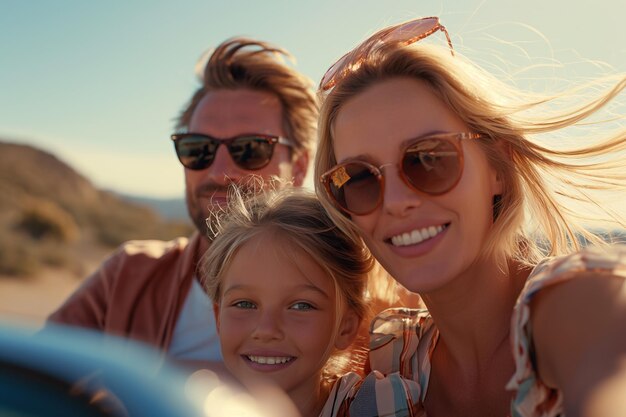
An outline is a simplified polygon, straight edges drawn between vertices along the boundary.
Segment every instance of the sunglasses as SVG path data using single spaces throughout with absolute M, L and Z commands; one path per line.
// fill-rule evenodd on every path
M 472 139 L 479 139 L 481 135 L 474 133 L 444 133 L 425 136 L 409 142 L 402 152 L 398 173 L 400 177 L 411 189 L 431 195 L 441 195 L 453 189 L 460 179 L 463 169 L 463 155 L 461 140 Z M 382 204 L 384 192 L 384 183 L 382 171 L 384 167 L 397 165 L 391 162 L 377 167 L 367 162 L 358 160 L 351 160 L 335 166 L 320 177 L 320 181 L 329 197 L 339 209 L 350 215 L 365 215 L 371 213 Z
M 178 158 L 182 165 L 191 170 L 202 170 L 207 168 L 213 163 L 220 145 L 225 145 L 232 159 L 238 167 L 247 170 L 258 170 L 268 165 L 272 158 L 274 148 L 277 143 L 294 148 L 294 143 L 289 139 L 277 136 L 257 134 L 248 134 L 226 139 L 217 139 L 207 135 L 195 133 L 184 133 L 182 134 L 174 134 L 170 137 L 173 141 Z
M 334 86 L 351 71 L 357 70 L 365 60 L 371 51 L 378 47 L 393 44 L 399 44 L 407 46 L 423 39 L 438 31 L 442 31 L 445 35 L 452 54 L 454 54 L 451 40 L 447 31 L 444 26 L 440 24 L 438 17 L 425 17 L 404 22 L 381 30 L 344 55 L 330 67 L 322 78 L 319 87 L 323 91 L 328 90 Z

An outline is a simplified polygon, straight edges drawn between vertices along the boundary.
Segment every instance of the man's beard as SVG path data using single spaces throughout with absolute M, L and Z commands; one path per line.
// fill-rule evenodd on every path
M 239 199 L 245 199 L 257 195 L 263 191 L 269 189 L 278 189 L 287 184 L 292 184 L 277 177 L 264 178 L 257 175 L 250 175 L 237 182 L 233 182 L 227 185 L 208 183 L 201 186 L 195 190 L 186 189 L 186 202 L 189 215 L 196 228 L 201 235 L 212 241 L 219 230 L 219 224 L 220 218 L 228 208 L 228 203 L 221 204 L 209 202 L 207 207 L 201 207 L 201 200 L 218 193 L 226 196 L 227 200 L 232 193 L 237 194 Z
M 228 187 L 219 186 L 208 184 L 195 191 L 187 190 L 186 195 L 186 201 L 188 213 L 194 225 L 200 234 L 212 241 L 216 230 L 217 215 L 226 208 L 216 204 L 202 207 L 200 196 L 206 196 L 218 192 L 226 192 Z

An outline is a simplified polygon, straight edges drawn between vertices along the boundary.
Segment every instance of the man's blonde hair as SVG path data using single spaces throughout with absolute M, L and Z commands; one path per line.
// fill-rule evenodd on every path
M 318 113 L 318 103 L 313 84 L 311 80 L 287 64 L 285 59 L 292 59 L 290 54 L 285 50 L 265 42 L 242 37 L 237 37 L 225 41 L 212 51 L 208 60 L 199 73 L 201 84 L 178 118 L 176 128 L 180 131 L 186 131 L 197 105 L 206 94 L 212 91 L 225 89 L 232 90 L 244 88 L 268 92 L 276 95 L 280 101 L 283 109 L 283 126 L 288 137 L 294 141 L 296 153 L 303 151 L 311 152 L 314 146 Z

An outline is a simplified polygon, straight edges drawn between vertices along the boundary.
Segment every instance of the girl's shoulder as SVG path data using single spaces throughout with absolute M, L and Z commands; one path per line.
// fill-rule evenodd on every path
M 436 344 L 439 334 L 430 314 L 426 309 L 392 308 L 383 311 L 375 317 L 371 324 L 370 335 L 369 368 L 380 372 L 385 375 L 397 374 L 408 380 L 415 381 L 418 385 L 419 399 L 423 400 L 428 384 L 430 374 L 432 353 Z
M 377 350 L 382 348 L 392 341 L 406 337 L 408 331 L 417 338 L 421 339 L 425 333 L 433 327 L 433 321 L 428 309 L 399 308 L 395 307 L 384 310 L 375 316 L 370 325 L 370 350 Z
M 349 373 L 339 378 L 334 385 L 319 417 L 379 416 L 406 416 L 413 415 L 417 417 L 422 417 L 415 412 L 419 410 L 420 387 L 415 381 L 409 380 L 396 373 L 388 375 L 384 375 L 378 371 L 372 371 L 364 379 L 355 373 Z
M 348 407 L 350 403 L 355 396 L 362 379 L 358 373 L 350 372 L 336 379 L 331 389 L 329 395 L 321 412 L 319 417 L 337 417 L 346 415 L 344 410 Z

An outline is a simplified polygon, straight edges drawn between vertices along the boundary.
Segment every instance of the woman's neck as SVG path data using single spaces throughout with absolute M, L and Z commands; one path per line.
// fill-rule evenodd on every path
M 512 309 L 530 270 L 521 268 L 512 262 L 504 266 L 499 266 L 495 262 L 487 263 L 475 263 L 444 288 L 422 295 L 424 301 L 429 310 L 452 359 L 466 369 L 468 364 L 473 363 L 478 367 L 488 364 L 495 353 L 508 339 Z

